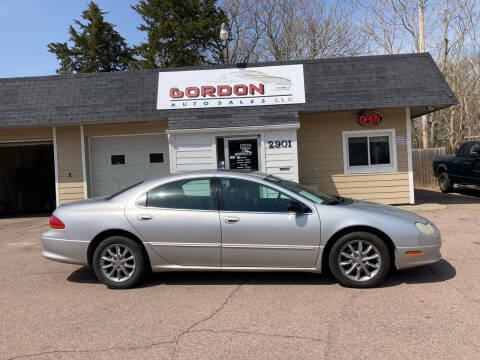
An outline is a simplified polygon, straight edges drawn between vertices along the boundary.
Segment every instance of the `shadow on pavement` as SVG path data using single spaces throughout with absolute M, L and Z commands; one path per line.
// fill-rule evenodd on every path
M 272 272 L 235 272 L 205 271 L 191 272 L 193 271 L 180 271 L 176 272 L 155 273 L 150 274 L 144 282 L 138 286 L 139 288 L 160 285 L 222 285 L 241 284 L 264 285 L 303 285 L 316 284 L 320 285 L 325 284 L 332 284 L 336 282 L 330 275 L 319 275 L 312 273 Z M 76 270 L 68 277 L 67 281 L 78 283 L 99 283 L 92 268 L 83 267 Z
M 388 287 L 403 284 L 437 283 L 449 280 L 456 276 L 456 270 L 449 262 L 443 259 L 431 265 L 430 265 L 413 268 L 402 270 L 394 270 L 388 275 L 384 283 L 378 287 Z
M 149 287 L 160 285 L 234 285 L 238 284 L 257 285 L 331 285 L 337 282 L 330 274 L 323 274 L 291 272 L 166 272 L 152 274 L 139 286 L 140 288 Z M 442 260 L 432 265 L 398 271 L 394 271 L 388 275 L 386 281 L 379 287 L 389 287 L 404 284 L 437 283 L 448 280 L 456 276 L 456 270 L 447 260 Z M 68 281 L 76 283 L 99 283 L 92 269 L 87 267 L 83 267 L 76 270 L 68 277 Z
M 456 186 L 452 192 L 453 193 L 442 193 L 435 189 L 415 189 L 415 201 L 416 205 L 428 203 L 453 204 L 471 204 L 480 203 L 480 189 L 470 187 Z

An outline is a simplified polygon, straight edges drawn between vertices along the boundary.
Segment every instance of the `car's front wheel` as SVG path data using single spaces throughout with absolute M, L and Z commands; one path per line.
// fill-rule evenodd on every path
M 96 275 L 99 280 L 110 288 L 115 289 L 125 289 L 136 285 L 144 278 L 146 271 L 146 263 L 141 246 L 130 238 L 119 236 L 113 236 L 105 239 L 98 245 L 94 252 L 93 259 L 93 267 Z
M 374 234 L 366 232 L 353 232 L 345 235 L 336 241 L 331 250 L 329 256 L 329 267 L 332 273 L 341 285 L 349 287 L 360 288 L 365 288 L 374 286 L 380 283 L 385 277 L 389 271 L 391 262 L 389 250 L 384 241 Z

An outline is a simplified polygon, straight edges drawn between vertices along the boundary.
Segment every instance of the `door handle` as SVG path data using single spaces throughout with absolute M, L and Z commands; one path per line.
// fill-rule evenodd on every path
M 225 223 L 230 224 L 238 223 L 240 220 L 240 218 L 236 217 L 224 217 L 224 219 L 223 219 Z
M 138 215 L 137 218 L 138 220 L 143 221 L 147 221 L 152 219 L 153 217 L 151 215 L 145 214 L 141 214 L 143 215 Z

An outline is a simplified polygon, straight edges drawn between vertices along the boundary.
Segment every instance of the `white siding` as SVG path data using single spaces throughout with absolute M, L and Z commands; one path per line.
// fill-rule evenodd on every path
M 235 137 L 259 135 L 261 143 L 259 158 L 261 171 L 279 176 L 286 179 L 298 181 L 297 134 L 297 129 L 281 129 L 250 131 L 243 131 L 239 129 L 238 131 L 221 132 L 214 134 L 210 133 L 184 134 L 174 134 L 170 135 L 170 146 L 171 172 L 192 171 L 196 170 L 217 169 L 216 144 L 216 136 L 227 137 Z M 281 140 L 291 141 L 291 147 L 269 148 L 269 141 L 283 141 Z
M 170 142 L 171 172 L 191 171 L 209 169 L 216 169 L 216 151 L 215 136 L 212 134 L 183 134 L 179 135 L 171 135 Z
M 298 166 L 297 143 L 296 129 L 265 131 L 263 138 L 263 146 L 265 150 L 265 171 L 266 173 L 278 176 L 288 180 L 298 181 Z M 270 148 L 269 141 L 285 141 L 291 141 L 291 147 Z

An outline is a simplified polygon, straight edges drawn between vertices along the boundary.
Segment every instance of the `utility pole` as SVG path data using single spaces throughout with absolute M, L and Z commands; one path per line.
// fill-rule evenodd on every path
M 444 22 L 444 45 L 443 64 L 443 69 L 442 69 L 445 75 L 445 73 L 447 64 L 448 54 L 448 42 L 449 44 L 448 35 L 448 25 L 449 27 L 448 12 L 446 7 L 444 10 Z
M 425 46 L 424 23 L 424 0 L 418 0 L 419 32 L 419 52 L 421 53 L 425 52 Z M 428 137 L 428 126 L 427 117 L 428 116 L 424 115 L 421 117 L 422 127 L 423 148 L 428 148 L 429 144 Z

